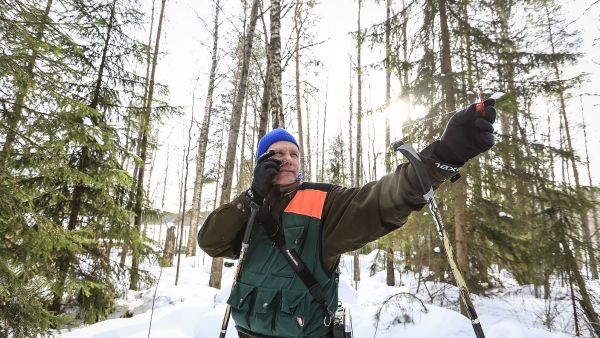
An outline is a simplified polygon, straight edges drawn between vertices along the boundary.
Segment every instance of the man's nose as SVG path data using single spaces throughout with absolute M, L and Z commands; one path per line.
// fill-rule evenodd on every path
M 284 164 L 291 162 L 291 154 L 286 152 L 282 154 L 280 159 L 283 163 Z

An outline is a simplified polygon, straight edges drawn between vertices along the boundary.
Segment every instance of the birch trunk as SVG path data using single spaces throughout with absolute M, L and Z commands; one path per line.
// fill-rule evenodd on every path
M 166 193 L 167 180 L 169 167 L 170 145 L 169 145 L 167 149 L 166 166 L 164 175 L 163 180 L 163 188 L 161 200 L 161 210 L 160 208 L 161 214 L 164 210 L 164 205 Z M 160 245 L 162 238 L 163 218 L 161 215 L 161 222 L 159 232 L 159 236 L 158 241 Z
M 269 51 L 270 69 L 269 73 L 270 89 L 270 105 L 272 128 L 275 129 L 280 127 L 283 128 L 285 127 L 283 112 L 281 78 L 282 78 L 281 59 L 281 39 L 280 35 L 281 27 L 281 0 L 271 0 L 270 18 L 271 38 L 270 36 Z
M 184 230 L 186 209 L 187 201 L 187 185 L 189 170 L 189 155 L 191 148 L 191 141 L 192 127 L 194 123 L 194 115 L 193 104 L 192 106 L 192 114 L 188 131 L 188 139 L 187 146 L 185 152 L 185 160 L 184 162 L 185 166 L 183 178 L 182 199 L 182 203 L 181 226 L 180 230 L 178 247 L 177 254 L 178 252 L 176 272 L 175 285 L 177 287 L 179 278 L 180 264 L 182 253 L 182 247 Z M 193 238 L 193 236 L 188 236 L 188 239 Z M 195 242 L 194 245 L 195 248 Z
M 349 156 L 350 178 L 350 185 L 354 185 L 354 169 L 353 148 L 353 142 L 354 144 L 352 128 L 353 129 L 352 119 L 353 117 L 353 80 L 352 75 L 353 71 L 352 66 L 352 61 L 351 63 L 350 70 L 349 93 L 349 117 L 348 124 L 349 140 L 348 144 L 349 150 Z
M 257 139 L 260 140 L 266 133 L 269 117 L 270 104 L 269 103 L 271 87 L 270 75 L 271 69 L 270 63 L 271 64 L 269 52 L 269 46 L 266 25 L 264 20 L 264 16 L 261 15 L 261 21 L 263 26 L 265 45 L 265 52 L 267 60 L 267 64 L 265 74 L 263 78 L 263 91 L 261 100 L 260 115 L 258 132 Z
M 295 76 L 296 110 L 298 134 L 299 149 L 301 155 L 301 168 L 309 173 L 311 169 L 306 167 L 306 156 L 310 154 L 305 154 L 304 147 L 302 119 L 301 102 L 301 96 L 300 65 L 300 39 L 302 27 L 301 14 L 301 1 L 297 1 L 295 5 L 294 18 L 294 22 L 295 44 L 294 48 L 295 62 Z
M 211 120 L 213 97 L 216 76 L 218 45 L 218 30 L 219 26 L 218 19 L 220 7 L 220 0 L 215 1 L 215 10 L 213 32 L 213 40 L 212 59 L 209 79 L 208 90 L 205 103 L 203 120 L 201 126 L 198 141 L 198 145 L 196 165 L 196 175 L 194 183 L 194 188 L 192 202 L 190 231 L 188 237 L 187 256 L 196 256 L 196 234 L 200 219 L 201 205 L 206 149 L 207 149 L 209 129 Z
M 362 163 L 361 127 L 362 121 L 362 102 L 361 104 L 362 86 L 361 51 L 362 38 L 360 18 L 361 20 L 361 0 L 358 0 L 357 31 L 357 117 L 356 123 L 357 133 L 356 162 L 356 171 L 355 180 L 352 184 L 356 187 L 360 186 L 361 183 Z M 353 257 L 354 262 L 353 267 L 354 273 L 355 289 L 358 290 L 360 279 L 360 263 L 358 251 L 355 251 Z
M 324 171 L 325 165 L 324 159 L 325 157 L 325 153 L 326 127 L 327 112 L 328 94 L 328 80 L 327 80 L 325 92 L 325 104 L 324 109 L 323 126 L 321 155 L 321 164 L 320 181 L 323 181 L 325 179 L 324 177 L 325 169 Z M 343 166 L 342 169 L 343 171 Z
M 138 171 L 134 213 L 135 213 L 134 222 L 134 231 L 131 232 L 136 239 L 139 235 L 142 218 L 143 186 L 145 165 L 147 154 L 148 132 L 148 126 L 150 125 L 151 113 L 153 99 L 155 78 L 156 72 L 159 47 L 166 0 L 162 0 L 158 26 L 156 36 L 155 47 L 153 52 L 152 67 L 146 102 L 144 109 L 142 128 L 142 138 L 140 148 L 140 159 L 141 165 Z M 132 245 L 132 263 L 130 277 L 130 289 L 134 290 L 138 290 L 139 286 L 139 251 L 136 245 Z
M 232 180 L 237 142 L 239 134 L 240 124 L 249 70 L 249 65 L 256 23 L 258 16 L 258 0 L 254 0 L 252 7 L 249 25 L 245 37 L 240 80 L 237 90 L 234 108 L 231 116 L 229 128 L 228 143 L 226 155 L 220 204 L 229 202 L 231 194 Z M 209 282 L 209 286 L 220 289 L 221 285 L 223 262 L 223 257 L 213 258 L 211 270 L 211 274 Z
M 357 33 L 357 103 L 356 126 L 356 172 L 354 186 L 359 187 L 362 182 L 362 116 L 362 78 L 361 55 L 362 40 L 361 23 L 361 0 L 358 0 L 358 11 L 357 24 L 358 28 Z
M 359 251 L 357 250 L 353 252 L 353 278 L 355 290 L 359 290 L 360 278 L 360 262 Z

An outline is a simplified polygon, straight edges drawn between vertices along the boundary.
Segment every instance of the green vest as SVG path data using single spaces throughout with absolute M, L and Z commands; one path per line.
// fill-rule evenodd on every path
M 305 285 L 267 235 L 262 224 L 255 224 L 253 228 L 251 238 L 239 280 L 232 290 L 227 303 L 231 305 L 232 315 L 238 331 L 256 337 L 323 337 L 332 329 L 323 325 L 324 312 L 307 290 Z M 282 213 L 282 225 L 287 249 L 295 249 L 321 286 L 330 310 L 335 312 L 338 300 L 338 276 L 335 272 L 329 275 L 321 264 L 321 214 L 329 185 L 313 184 L 304 183 Z

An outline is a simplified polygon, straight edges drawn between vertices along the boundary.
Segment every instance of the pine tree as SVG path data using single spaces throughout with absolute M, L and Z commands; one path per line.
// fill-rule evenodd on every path
M 45 1 L 39 9 L 40 2 L 20 2 L 3 7 L 0 33 L 6 56 L 0 62 L 1 74 L 0 82 L 4 84 L 15 83 L 1 91 L 2 113 L 0 136 L 2 164 L 0 168 L 3 215 L 0 219 L 0 235 L 8 240 L 0 242 L 0 258 L 2 270 L 1 295 L 20 295 L 1 303 L 10 304 L 9 312 L 0 311 L 1 331 L 19 336 L 30 336 L 44 333 L 51 326 L 57 327 L 64 318 L 92 322 L 105 318 L 111 310 L 116 293 L 116 285 L 123 273 L 109 257 L 113 243 L 126 241 L 128 218 L 126 192 L 131 189 L 132 177 L 123 166 L 128 156 L 129 133 L 125 138 L 117 132 L 128 113 L 122 102 L 132 102 L 141 97 L 143 78 L 131 70 L 131 65 L 144 58 L 145 46 L 127 34 L 140 25 L 142 18 L 136 2 L 113 1 L 94 5 L 69 0 L 54 8 L 52 1 Z M 55 29 L 57 21 L 61 23 L 61 29 Z
M 346 148 L 342 137 L 341 133 L 335 136 L 330 145 L 328 151 L 331 155 L 328 165 L 327 176 L 327 181 L 333 184 L 342 186 L 346 186 L 349 179 L 348 175 L 344 170 L 347 166 L 345 159 Z

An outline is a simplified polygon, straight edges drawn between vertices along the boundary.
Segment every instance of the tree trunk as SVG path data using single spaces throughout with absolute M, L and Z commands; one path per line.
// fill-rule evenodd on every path
M 235 191 L 238 193 L 244 189 L 248 184 L 246 181 L 244 174 L 244 169 L 245 165 L 244 160 L 244 154 L 246 146 L 246 134 L 247 126 L 248 104 L 249 99 L 246 99 L 244 105 L 243 120 L 241 130 L 241 134 L 242 138 L 240 144 L 240 158 L 238 167 L 238 171 L 237 175 L 238 175 L 237 183 Z
M 305 144 L 306 144 L 304 157 L 306 157 L 306 161 L 304 161 L 306 167 L 303 166 L 304 176 L 306 180 L 312 180 L 312 158 L 310 124 L 311 117 L 310 116 L 310 112 L 307 108 L 305 113 L 307 122 L 306 127 L 307 138 Z M 305 106 L 308 107 L 308 99 L 305 94 L 304 98 L 305 100 Z
M 245 39 L 239 86 L 236 94 L 235 105 L 231 116 L 229 128 L 228 143 L 226 155 L 220 204 L 228 203 L 230 199 L 234 163 L 243 105 L 247 84 L 249 69 L 249 64 L 258 12 L 258 0 L 254 0 L 252 7 L 250 20 Z M 213 258 L 209 286 L 220 289 L 221 285 L 223 257 Z
M 148 137 L 148 128 L 151 122 L 151 112 L 153 99 L 155 79 L 159 47 L 166 0 L 162 0 L 158 26 L 156 34 L 156 38 L 152 61 L 152 67 L 146 103 L 144 110 L 142 125 L 142 138 L 140 146 L 140 161 L 141 165 L 138 172 L 138 176 L 136 188 L 135 205 L 134 211 L 135 215 L 133 231 L 131 233 L 134 238 L 132 249 L 132 263 L 130 275 L 130 290 L 138 290 L 139 286 L 139 264 L 140 254 L 137 245 L 136 240 L 139 236 L 141 222 L 142 220 L 143 188 L 145 165 L 147 155 Z
M 267 128 L 268 124 L 270 105 L 269 106 L 271 84 L 270 77 L 271 68 L 270 64 L 269 45 L 268 40 L 267 31 L 263 15 L 261 15 L 261 21 L 263 26 L 265 45 L 265 51 L 267 62 L 265 73 L 263 80 L 263 91 L 261 101 L 260 114 L 260 118 L 257 139 L 260 140 L 266 133 Z
M 221 167 L 220 163 L 222 163 L 222 159 L 224 144 L 223 137 L 224 139 L 224 128 L 222 128 L 221 131 L 219 147 L 218 165 L 217 176 L 215 182 L 215 189 L 213 205 L 213 209 L 216 209 L 219 195 L 218 192 L 220 186 L 219 185 L 220 180 L 222 171 L 221 172 Z
M 463 178 L 452 184 L 454 219 L 456 254 L 458 266 L 463 273 L 468 273 L 468 264 L 466 240 L 465 236 L 466 230 L 466 217 L 465 213 L 466 195 L 466 186 Z M 452 71 L 450 49 L 450 40 L 446 10 L 446 0 L 438 0 L 440 21 L 442 51 L 441 55 L 442 83 L 446 111 L 450 112 L 456 110 L 455 91 Z
M 362 182 L 362 116 L 362 78 L 361 55 L 362 40 L 361 21 L 361 0 L 358 0 L 357 33 L 357 103 L 356 126 L 356 172 L 354 186 L 359 187 Z
M 391 10 L 391 0 L 386 0 L 386 19 L 385 28 L 386 30 L 385 35 L 386 57 L 385 62 L 386 72 L 386 99 L 385 103 L 386 109 L 389 109 L 391 101 L 391 67 L 390 63 L 391 53 L 390 30 Z M 386 251 L 386 266 L 387 276 L 386 281 L 388 286 L 395 286 L 394 260 L 393 243 Z M 398 112 L 388 112 L 385 117 L 385 144 L 386 146 L 391 144 L 390 133 L 390 123 L 388 114 Z M 386 174 L 390 174 L 392 170 L 391 159 L 391 149 L 387 149 L 385 152 L 385 166 Z
M 325 172 L 324 167 L 325 167 L 324 163 L 325 153 L 326 131 L 327 106 L 328 100 L 328 78 L 327 80 L 325 92 L 325 104 L 324 109 L 323 126 L 321 155 L 321 164 L 320 181 L 324 181 L 324 174 Z
M 351 61 L 350 70 L 349 93 L 349 117 L 348 124 L 349 140 L 348 144 L 349 150 L 349 156 L 350 178 L 350 185 L 354 185 L 354 170 L 353 149 L 353 142 L 354 144 L 352 128 L 353 129 L 352 119 L 353 117 L 353 80 L 352 76 L 353 70 L 352 63 Z
M 281 24 L 281 0 L 271 0 L 270 18 L 271 38 L 270 36 L 269 51 L 270 69 L 269 73 L 270 85 L 270 104 L 272 128 L 275 129 L 280 127 L 285 128 L 282 99 L 282 87 L 281 80 L 282 76 L 281 61 L 281 40 L 280 36 Z
M 295 46 L 294 45 L 295 65 L 295 75 L 296 109 L 298 133 L 299 148 L 301 156 L 301 168 L 306 171 L 311 171 L 306 166 L 305 158 L 309 154 L 305 154 L 304 147 L 301 106 L 300 73 L 300 39 L 302 27 L 301 14 L 301 1 L 297 1 L 295 5 L 294 18 Z
M 571 155 L 571 162 L 574 179 L 577 190 L 581 190 L 580 180 L 570 131 L 569 122 L 567 117 L 564 90 L 560 81 L 561 77 L 560 71 L 556 62 L 554 62 L 553 65 L 556 80 L 559 82 L 559 95 L 560 111 L 564 124 L 565 136 L 567 143 L 568 150 Z M 592 279 L 598 279 L 599 277 L 597 264 L 592 244 L 592 240 L 590 232 L 588 216 L 586 212 L 582 212 L 580 216 L 581 218 L 581 228 L 583 232 L 586 251 L 588 257 L 589 269 L 592 275 Z M 553 55 L 555 52 L 555 46 L 549 13 L 546 8 L 546 14 L 548 22 L 548 30 L 550 43 Z
M 166 163 L 165 173 L 163 179 L 163 188 L 161 200 L 161 206 L 160 210 L 161 214 L 161 221 L 158 240 L 159 244 L 161 243 L 162 237 L 163 218 L 162 214 L 164 211 L 164 204 L 166 193 L 167 179 L 168 175 L 169 163 L 170 147 L 170 143 L 167 148 L 167 152 Z
M 320 95 L 320 91 L 317 96 L 317 111 L 316 122 L 317 120 L 316 127 L 316 139 L 315 170 L 315 179 L 317 182 L 321 182 L 320 175 L 320 168 L 321 160 L 324 156 L 324 152 L 322 155 L 320 152 L 320 131 L 321 109 L 320 104 L 321 100 Z M 311 127 L 310 126 L 310 121 L 307 115 L 307 126 Z M 306 106 L 308 107 L 308 102 Z
M 271 88 L 269 77 L 270 79 L 270 62 L 267 57 L 267 68 L 265 76 L 266 80 L 263 86 L 263 91 L 261 103 L 260 116 L 258 132 L 257 139 L 260 140 L 266 133 L 267 128 L 268 124 L 269 112 L 269 108 L 270 86 Z
M 369 128 L 369 121 L 367 121 L 367 127 L 366 125 L 367 135 L 367 167 L 367 171 L 365 172 L 363 168 L 363 175 L 365 181 L 368 182 L 372 181 L 373 173 L 371 166 L 371 155 L 372 155 L 370 146 L 369 145 L 373 144 L 373 140 L 372 136 L 371 131 Z M 375 157 L 373 152 L 373 158 Z M 375 163 L 375 158 L 374 161 Z
M 152 147 L 150 151 L 150 159 L 148 175 L 146 187 L 146 192 L 150 195 L 150 199 L 152 199 L 151 190 L 152 175 L 153 173 L 156 155 L 158 150 L 156 147 Z M 157 126 L 154 135 L 151 139 L 151 143 L 153 144 L 157 144 L 159 130 Z M 151 124 L 150 129 L 152 129 L 152 125 Z M 146 222 L 144 222 L 145 224 L 146 226 Z
M 390 123 L 388 114 L 397 113 L 388 111 L 391 101 L 391 67 L 390 63 L 391 55 L 390 28 L 391 4 L 391 0 L 386 0 L 386 11 L 385 34 L 385 45 L 386 51 L 385 64 L 386 78 L 385 82 L 386 90 L 386 95 L 385 106 L 387 113 L 385 117 L 385 145 L 387 146 L 391 144 L 390 133 Z M 385 151 L 385 169 L 388 174 L 391 172 L 391 149 Z
M 560 239 L 568 268 L 569 272 L 573 276 L 578 287 L 581 298 L 579 301 L 585 315 L 590 325 L 590 329 L 594 332 L 597 337 L 600 337 L 600 318 L 594 308 L 583 277 L 580 272 L 575 258 L 566 239 L 566 234 L 563 233 Z
M 194 111 L 192 107 L 190 124 L 188 132 L 188 141 L 187 146 L 185 152 L 185 165 L 183 185 L 182 194 L 182 204 L 181 225 L 179 237 L 177 265 L 176 271 L 175 286 L 179 285 L 178 284 L 179 274 L 180 268 L 180 264 L 182 253 L 182 247 L 184 230 L 186 209 L 187 201 L 187 185 L 189 170 L 189 154 L 191 150 L 191 141 L 192 129 L 194 122 Z M 190 230 L 190 236 L 188 236 L 188 240 L 193 238 L 196 236 L 192 236 L 192 232 Z M 191 241 L 194 246 L 195 248 L 195 242 Z
M 353 252 L 353 277 L 355 290 L 359 290 L 360 276 L 360 262 L 359 251 L 357 250 Z
M 395 284 L 395 280 L 394 259 L 394 253 L 392 247 L 388 247 L 386 251 L 386 284 L 389 286 L 394 286 Z
M 175 244 L 175 228 L 176 227 L 172 226 L 167 229 L 166 239 L 163 251 L 163 259 L 162 267 L 173 267 L 173 260 Z
M 594 187 L 591 175 L 590 162 L 589 154 L 588 150 L 587 127 L 585 120 L 584 107 L 582 96 L 580 96 L 581 105 L 582 125 L 583 132 L 586 157 L 586 165 L 588 177 L 589 186 Z M 600 227 L 598 223 L 597 209 L 595 204 L 591 211 L 592 217 L 593 219 L 595 239 L 596 243 L 600 243 Z M 597 200 L 596 194 L 594 194 L 594 200 Z M 591 236 L 590 241 L 593 241 L 593 238 Z
M 407 34 L 408 18 L 408 12 L 407 7 L 404 0 L 402 0 L 403 9 L 402 12 L 402 20 L 403 22 L 401 28 L 402 43 L 403 55 L 403 61 L 401 69 L 400 74 L 402 74 L 401 87 L 401 95 L 408 107 L 406 120 L 411 121 L 411 102 L 409 94 L 408 63 L 408 52 L 409 46 Z M 404 125 L 402 129 L 402 136 L 407 138 L 408 134 L 408 125 Z
M 218 18 L 220 7 L 220 0 L 215 1 L 215 8 L 213 36 L 213 41 L 212 60 L 209 78 L 208 90 L 205 103 L 203 120 L 201 126 L 198 141 L 198 145 L 196 165 L 196 176 L 194 184 L 194 189 L 192 201 L 191 218 L 190 230 L 188 238 L 187 253 L 188 256 L 195 256 L 196 252 L 196 233 L 200 221 L 201 203 L 205 161 L 205 156 L 208 142 L 209 130 L 212 112 L 213 95 L 214 91 L 217 65 L 218 41 L 218 29 L 219 27 Z
M 149 171 L 147 181 L 146 190 L 145 190 L 148 195 L 150 200 L 154 199 L 153 198 L 153 194 L 151 192 L 151 187 L 152 177 L 157 151 L 158 150 L 156 147 L 152 147 L 150 151 L 150 156 Z M 154 136 L 151 139 L 151 144 L 157 144 L 158 138 L 158 134 L 159 130 L 157 126 Z M 143 230 L 142 232 L 144 239 L 147 235 L 147 228 L 148 224 L 146 220 L 144 221 Z M 150 130 L 152 127 L 150 125 Z
M 452 204 L 454 213 L 454 227 L 456 254 L 457 263 L 460 270 L 468 280 L 469 272 L 466 233 L 466 184 L 464 178 L 453 183 L 451 189 L 453 200 Z M 441 56 L 442 84 L 444 95 L 445 107 L 447 111 L 454 111 L 456 108 L 455 96 L 455 91 L 452 71 L 450 49 L 450 38 L 447 19 L 446 8 L 446 0 L 438 0 L 440 23 L 442 51 Z M 460 311 L 465 314 L 463 306 Z
M 360 20 L 361 18 L 361 0 L 358 0 L 357 31 L 357 115 L 356 126 L 357 130 L 356 155 L 356 169 L 355 180 L 352 184 L 356 187 L 360 186 L 361 182 L 362 164 L 362 146 L 361 142 L 362 106 L 361 98 L 362 92 L 362 80 L 361 57 L 361 52 L 362 36 Z M 354 251 L 353 259 L 354 261 L 353 267 L 354 273 L 355 289 L 358 290 L 360 279 L 360 263 L 358 251 Z

